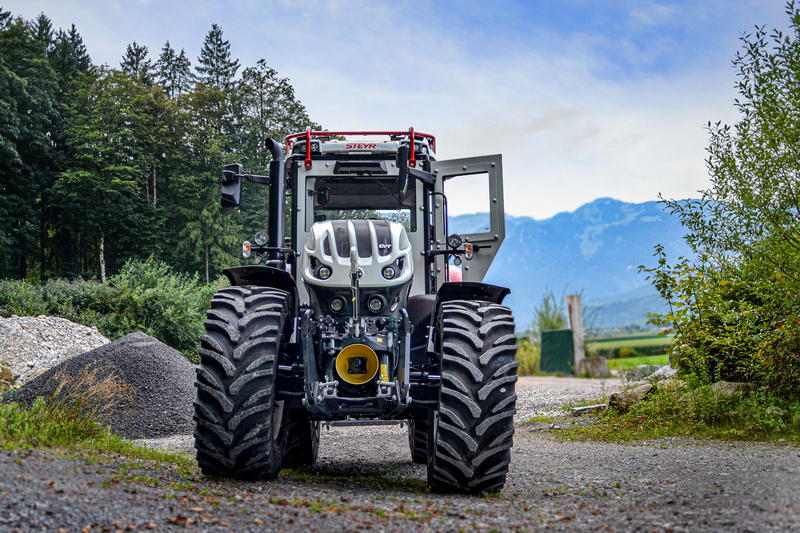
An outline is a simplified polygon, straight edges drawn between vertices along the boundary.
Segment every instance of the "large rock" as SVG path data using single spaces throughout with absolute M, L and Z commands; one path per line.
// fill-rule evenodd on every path
M 608 402 L 608 407 L 615 407 L 623 411 L 625 411 L 635 404 L 642 401 L 647 396 L 651 394 L 656 390 L 655 386 L 649 383 L 645 383 L 612 395 Z
M 607 377 L 611 375 L 607 365 L 606 357 L 597 357 L 585 358 L 580 361 L 578 371 L 578 375 L 589 375 L 593 377 Z
M 714 383 L 710 386 L 710 390 L 715 394 L 729 396 L 734 394 L 754 391 L 759 388 L 758 384 L 746 382 L 735 382 L 719 381 Z
M 650 376 L 662 367 L 659 365 L 640 365 L 623 371 L 623 375 L 626 380 L 633 382 L 642 380 Z
M 114 399 L 107 422 L 115 433 L 128 438 L 151 438 L 191 433 L 193 429 L 193 411 L 195 368 L 180 352 L 141 332 L 134 332 L 103 346 L 76 356 L 46 371 L 9 395 L 13 401 L 29 404 L 37 397 L 53 395 L 61 382 L 73 383 L 90 371 L 97 370 L 97 379 L 102 379 L 113 372 L 133 390 L 135 398 L 132 402 L 124 398 Z

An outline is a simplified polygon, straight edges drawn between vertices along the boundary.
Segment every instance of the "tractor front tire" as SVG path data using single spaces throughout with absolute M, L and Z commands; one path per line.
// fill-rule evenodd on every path
M 275 399 L 278 360 L 283 342 L 283 332 L 290 306 L 290 296 L 287 292 L 261 287 L 231 287 L 223 289 L 212 299 L 199 349 L 200 363 L 196 370 L 195 443 L 197 461 L 203 473 L 214 476 L 251 479 L 270 479 L 276 477 L 282 465 L 286 436 L 284 402 Z
M 513 317 L 509 308 L 491 302 L 462 300 L 445 302 L 437 321 L 437 350 L 441 355 L 441 384 L 438 410 L 431 412 L 427 475 L 431 489 L 446 492 L 481 493 L 498 492 L 504 487 L 510 462 L 510 449 L 513 444 L 515 406 L 516 402 L 515 385 L 517 380 L 516 341 Z

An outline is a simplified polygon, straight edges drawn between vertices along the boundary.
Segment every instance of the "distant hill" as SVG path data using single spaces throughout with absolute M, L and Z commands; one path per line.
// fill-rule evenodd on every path
M 583 291 L 584 303 L 590 306 L 601 306 L 595 325 L 613 327 L 646 322 L 646 312 L 664 312 L 665 304 L 658 294 L 638 271 L 638 265 L 654 266 L 653 249 L 657 243 L 663 244 L 669 257 L 692 256 L 683 239 L 685 231 L 677 218 L 664 211 L 659 202 L 627 203 L 609 198 L 601 198 L 580 207 L 573 212 L 560 213 L 549 219 L 538 220 L 528 217 L 506 217 L 506 238 L 484 282 L 510 287 L 512 293 L 505 301 L 514 311 L 518 329 L 525 329 L 532 319 L 534 309 L 548 287 L 559 298 L 566 288 L 568 295 Z M 479 232 L 488 222 L 488 214 L 473 214 L 451 217 L 448 231 L 459 233 Z

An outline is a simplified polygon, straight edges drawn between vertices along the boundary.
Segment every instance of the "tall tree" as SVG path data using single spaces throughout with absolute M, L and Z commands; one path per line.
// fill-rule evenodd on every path
M 82 38 L 73 24 L 68 32 L 61 30 L 57 32 L 51 53 L 49 54 L 50 64 L 57 74 L 60 91 L 60 101 L 67 90 L 70 83 L 80 74 L 88 72 L 91 66 L 91 59 L 83 42 Z
M 275 69 L 268 66 L 262 58 L 256 66 L 244 69 L 241 79 L 231 93 L 232 116 L 234 121 L 230 136 L 232 145 L 241 156 L 240 162 L 252 173 L 267 173 L 271 156 L 264 144 L 269 137 L 280 141 L 288 134 L 304 130 L 308 125 L 315 129 L 322 129 L 319 125 L 312 122 L 303 104 L 296 98 L 294 89 L 287 78 L 281 78 Z M 241 214 L 246 237 L 263 228 L 267 220 L 268 192 L 266 187 L 246 183 Z
M 219 194 L 219 172 L 226 160 L 227 139 L 221 125 L 227 115 L 226 96 L 220 88 L 207 86 L 200 83 L 190 95 L 181 96 L 183 129 L 188 150 L 180 176 L 176 177 L 176 195 L 181 199 L 177 211 L 181 218 L 174 225 L 181 228 L 175 254 L 186 268 L 204 271 L 206 282 L 223 268 L 239 263 L 236 248 L 240 227 L 234 211 L 221 209 Z
M 128 44 L 126 52 L 119 66 L 123 72 L 147 85 L 152 85 L 152 72 L 153 68 L 150 60 L 147 59 L 148 53 L 148 47 L 138 45 L 135 40 L 132 44 Z
M 173 98 L 190 91 L 194 81 L 194 77 L 191 71 L 191 62 L 186 56 L 184 49 L 177 55 L 168 40 L 164 46 L 158 60 L 155 65 L 155 73 L 156 83 L 163 88 L 169 98 Z
M 37 39 L 31 26 L 20 18 L 13 19 L 9 12 L 0 12 L 0 276 L 16 274 L 24 278 L 27 274 L 28 260 L 33 257 L 40 234 L 41 195 L 50 185 L 56 163 L 56 156 L 50 135 L 57 117 L 55 103 L 56 77 L 45 56 L 46 43 Z
M 73 237 L 73 245 L 81 247 L 79 256 L 96 255 L 96 262 L 86 258 L 83 267 L 97 266 L 102 278 L 104 274 L 106 254 L 106 238 L 115 226 L 127 225 L 123 215 L 132 198 L 142 196 L 152 165 L 153 100 L 149 90 L 137 81 L 121 72 L 100 68 L 88 73 L 91 82 L 83 85 L 67 110 L 66 142 L 69 149 L 68 166 L 60 175 L 55 187 L 56 201 L 61 208 L 61 223 Z
M 212 28 L 206 36 L 196 69 L 198 73 L 198 80 L 206 85 L 228 91 L 232 86 L 234 78 L 239 67 L 239 61 L 231 59 L 229 40 L 223 40 L 221 27 L 213 23 Z
M 45 43 L 47 53 L 50 52 L 54 43 L 54 33 L 51 20 L 42 12 L 31 24 L 33 30 L 35 34 L 35 38 L 40 41 Z

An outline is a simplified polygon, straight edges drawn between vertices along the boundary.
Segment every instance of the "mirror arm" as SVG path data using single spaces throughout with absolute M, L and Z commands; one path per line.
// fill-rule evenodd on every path
M 407 171 L 409 175 L 429 185 L 434 185 L 436 180 L 435 174 L 429 172 L 409 167 Z

